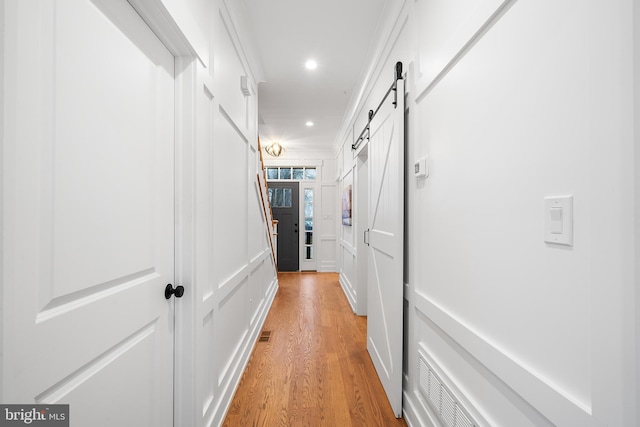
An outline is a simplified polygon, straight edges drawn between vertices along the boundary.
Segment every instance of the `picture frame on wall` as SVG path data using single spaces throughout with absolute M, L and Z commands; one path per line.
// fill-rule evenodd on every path
M 348 226 L 352 226 L 352 185 L 348 185 L 343 191 L 342 196 L 342 224 Z

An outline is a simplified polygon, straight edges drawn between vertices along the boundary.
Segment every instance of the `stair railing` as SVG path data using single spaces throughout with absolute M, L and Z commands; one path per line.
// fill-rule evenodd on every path
M 268 238 L 271 249 L 274 265 L 277 272 L 277 229 L 278 221 L 273 218 L 273 214 L 268 193 L 268 186 L 265 168 L 260 141 L 258 138 L 258 150 L 260 154 L 260 163 L 262 172 L 257 174 L 257 184 L 266 225 Z

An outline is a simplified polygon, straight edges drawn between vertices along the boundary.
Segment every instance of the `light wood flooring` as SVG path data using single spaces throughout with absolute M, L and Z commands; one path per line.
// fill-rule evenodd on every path
M 338 275 L 334 273 L 279 273 L 279 289 L 264 325 L 263 332 L 270 332 L 269 341 L 258 341 L 232 401 L 223 425 L 227 427 L 266 426 L 340 426 L 406 426 L 404 420 L 395 418 L 366 349 L 366 318 L 354 315 L 338 282 Z

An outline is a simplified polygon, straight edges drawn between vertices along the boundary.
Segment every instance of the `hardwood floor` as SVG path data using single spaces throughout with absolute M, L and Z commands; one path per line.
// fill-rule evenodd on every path
M 366 349 L 366 318 L 354 315 L 338 282 L 338 275 L 334 273 L 279 273 L 279 289 L 262 331 L 270 331 L 269 342 L 257 342 L 223 424 L 227 427 L 264 426 L 406 426 L 404 420 L 395 418 Z

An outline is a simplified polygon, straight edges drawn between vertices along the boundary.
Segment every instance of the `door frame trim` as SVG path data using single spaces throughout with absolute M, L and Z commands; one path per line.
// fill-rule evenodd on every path
M 195 370 L 197 366 L 195 317 L 197 292 L 195 290 L 193 273 L 195 269 L 195 222 L 191 220 L 195 207 L 195 181 L 194 170 L 196 135 L 192 124 L 195 120 L 196 114 L 195 98 L 196 94 L 198 68 L 196 57 L 176 57 L 175 116 L 175 194 L 175 283 L 186 288 L 185 294 L 175 306 L 174 329 L 175 333 L 174 344 L 174 425 L 197 425 L 197 395 Z
M 207 66 L 198 55 L 195 47 L 187 37 L 161 1 L 145 0 L 127 0 L 162 42 L 174 56 L 175 77 L 174 96 L 174 147 L 175 151 L 174 178 L 174 204 L 175 212 L 174 247 L 175 285 L 183 285 L 186 290 L 185 294 L 175 306 L 174 327 L 174 383 L 173 416 L 174 425 L 197 425 L 197 393 L 195 376 L 196 360 L 195 301 L 196 293 L 193 286 L 194 256 L 195 235 L 193 221 L 188 220 L 194 210 L 193 197 L 195 191 L 193 162 L 196 137 L 194 124 L 196 117 L 196 97 L 198 82 L 198 69 Z

